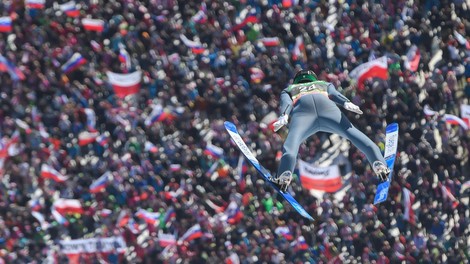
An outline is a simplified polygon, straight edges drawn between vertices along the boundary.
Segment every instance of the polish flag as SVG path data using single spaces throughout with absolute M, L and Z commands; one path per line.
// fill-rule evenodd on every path
M 209 143 L 206 147 L 205 151 L 204 149 L 204 154 L 208 155 L 214 158 L 221 158 L 223 154 L 223 149 L 214 145 L 210 144 Z
M 142 77 L 142 72 L 138 71 L 131 73 L 121 74 L 108 71 L 107 74 L 108 79 L 112 86 L 117 97 L 124 98 L 129 95 L 133 95 L 138 93 L 140 89 L 140 84 Z
M 92 31 L 102 32 L 104 30 L 104 26 L 105 22 L 103 20 L 99 19 L 95 19 L 83 18 L 81 21 L 83 26 L 85 30 Z
M 179 240 L 180 241 L 184 241 L 189 242 L 203 236 L 203 233 L 199 224 L 195 224 L 195 225 L 188 229 Z
M 69 214 L 75 214 L 75 213 L 79 214 L 83 214 L 84 210 L 79 200 L 75 199 L 70 199 L 58 198 L 53 204 L 53 208 L 62 215 Z
M 78 53 L 74 53 L 72 56 L 61 68 L 64 73 L 69 73 L 77 69 L 81 66 L 85 64 L 86 64 L 87 61 L 80 53 L 76 52 Z
M 155 225 L 159 224 L 160 213 L 156 212 L 150 212 L 143 209 L 139 209 L 136 213 L 135 215 L 139 218 L 145 220 L 146 223 L 151 225 Z
M 45 0 L 27 0 L 25 1 L 26 7 L 27 7 L 31 9 L 44 9 L 45 5 Z
M 338 191 L 342 186 L 341 174 L 337 165 L 334 165 L 326 167 L 316 167 L 311 165 L 305 161 L 299 160 L 299 166 L 300 180 L 303 187 L 310 190 L 318 190 L 332 193 Z
M 109 182 L 109 181 L 112 177 L 112 176 L 111 172 L 108 171 L 104 173 L 104 174 L 94 181 L 92 183 L 89 188 L 91 193 L 97 193 L 105 189 Z
M 407 69 L 413 72 L 416 72 L 418 68 L 420 60 L 421 54 L 420 56 L 420 52 L 417 46 L 416 45 L 412 45 L 408 51 L 406 55 L 405 66 Z
M 158 237 L 159 245 L 162 247 L 166 247 L 172 245 L 176 245 L 176 238 L 174 235 L 170 234 L 159 233 Z
M 59 172 L 50 166 L 46 164 L 42 164 L 41 169 L 41 176 L 46 179 L 51 179 L 55 181 L 56 182 L 61 183 L 67 181 L 68 177 L 67 177 L 63 175 Z
M 92 132 L 84 131 L 80 133 L 78 137 L 78 142 L 79 146 L 84 146 L 93 143 L 99 135 L 99 132 Z
M 413 210 L 412 206 L 414 203 L 415 197 L 413 193 L 411 193 L 411 191 L 406 188 L 403 188 L 403 193 L 404 213 L 404 220 L 406 220 L 413 225 L 415 225 L 416 224 L 416 220 L 414 210 Z
M 5 17 L 0 17 L 0 32 L 11 32 L 12 30 L 12 21 L 11 17 L 7 16 L 3 16 Z
M 353 79 L 357 80 L 359 87 L 362 88 L 364 87 L 364 81 L 370 78 L 379 78 L 385 80 L 388 78 L 388 65 L 386 55 L 376 59 L 362 64 L 361 64 L 352 70 L 349 75 Z
M 60 10 L 70 17 L 78 17 L 80 14 L 80 10 L 78 9 L 76 4 L 75 1 L 70 1 L 66 3 L 60 5 Z
M 269 47 L 279 46 L 280 45 L 280 41 L 278 37 L 265 37 L 267 38 L 262 38 L 261 41 L 262 42 L 264 46 Z

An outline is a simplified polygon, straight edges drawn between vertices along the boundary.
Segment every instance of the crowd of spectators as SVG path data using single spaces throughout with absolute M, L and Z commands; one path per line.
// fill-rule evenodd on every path
M 69 17 L 58 8 L 67 1 L 45 1 L 45 8 L 36 9 L 26 6 L 29 1 L 9 0 L 0 2 L 0 16 L 12 17 L 12 31 L 0 33 L 0 54 L 19 69 L 26 77 L 18 79 L 0 71 L 0 133 L 3 151 L 14 137 L 14 149 L 0 159 L 0 263 L 66 263 L 70 259 L 61 251 L 60 240 L 122 236 L 127 246 L 125 253 L 80 255 L 79 262 L 101 263 L 368 263 L 468 263 L 470 222 L 468 195 L 470 138 L 467 129 L 446 122 L 444 114 L 461 115 L 461 105 L 470 104 L 470 2 L 461 0 L 367 1 L 354 0 L 328 1 L 299 0 L 187 1 L 165 0 L 76 0 L 79 17 Z M 270 171 L 275 171 L 284 133 L 277 134 L 268 128 L 269 116 L 277 112 L 279 94 L 301 67 L 314 70 L 321 79 L 331 82 L 365 112 L 362 116 L 346 113 L 354 124 L 382 147 L 386 123 L 398 122 L 400 130 L 399 150 L 389 200 L 377 206 L 372 205 L 377 180 L 363 155 L 352 144 L 344 155 L 351 170 L 346 172 L 348 188 L 340 200 L 333 193 L 316 197 L 303 188 L 297 178 L 290 191 L 316 220 L 313 224 L 302 218 L 257 176 L 254 168 L 239 166 L 240 155 L 222 126 L 226 119 L 237 124 L 247 143 Z M 107 71 L 121 72 L 143 71 L 139 94 L 119 99 L 105 76 Z M 368 80 L 360 88 L 348 73 L 358 65 L 381 56 L 388 56 L 389 78 Z M 321 154 L 329 136 L 323 133 L 311 137 L 300 149 L 299 158 L 310 161 Z M 84 212 L 66 215 L 67 225 L 52 214 L 54 202 L 59 198 L 79 200 Z M 202 236 L 193 240 L 181 240 L 175 245 L 163 247 L 158 235 L 171 234 L 178 239 L 197 223 L 201 228 Z M 417 71 L 407 70 L 405 55 L 413 44 L 419 49 L 421 58 Z M 77 51 L 87 60 L 78 69 L 65 74 L 60 67 Z M 79 134 L 88 130 L 108 137 L 108 143 L 79 144 Z M 410 190 L 414 199 L 415 221 L 406 219 L 403 198 L 403 187 Z M 171 117 L 148 125 L 145 121 L 157 104 L 172 112 Z M 90 184 L 108 171 L 114 176 L 102 192 L 90 193 Z M 106 21 L 103 32 L 85 30 L 80 21 L 86 17 Z M 40 176 L 43 163 L 67 176 L 65 183 Z M 161 213 L 160 221 L 150 224 L 135 215 L 138 209 Z M 118 58 L 123 46 L 130 55 L 131 68 L 127 68 Z M 181 35 L 202 45 L 201 52 L 183 43 Z M 223 156 L 208 155 L 207 147 L 213 145 L 223 150 Z M 86 109 L 92 109 L 97 119 L 91 131 Z M 131 218 L 126 225 L 119 224 L 121 212 L 129 212 Z M 278 227 L 286 227 L 291 237 L 276 232 Z M 425 104 L 439 114 L 425 115 Z M 238 214 L 226 215 L 230 204 Z M 297 53 L 299 35 L 303 42 Z M 174 217 L 165 217 L 173 209 Z M 257 19 L 245 20 L 250 15 Z

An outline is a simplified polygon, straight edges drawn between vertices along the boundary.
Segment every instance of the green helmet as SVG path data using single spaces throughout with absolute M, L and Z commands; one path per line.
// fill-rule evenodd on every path
M 313 71 L 309 70 L 301 70 L 296 73 L 296 74 L 293 81 L 294 84 L 305 83 L 310 82 L 317 81 L 317 76 Z

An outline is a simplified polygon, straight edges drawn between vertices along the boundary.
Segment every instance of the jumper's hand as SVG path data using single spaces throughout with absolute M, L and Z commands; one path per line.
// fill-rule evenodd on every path
M 363 114 L 363 113 L 358 106 L 350 102 L 345 102 L 347 103 L 344 103 L 343 107 L 347 110 L 358 114 Z
M 276 132 L 281 128 L 288 123 L 288 115 L 284 114 L 285 115 L 281 115 L 276 122 L 273 123 L 274 127 L 274 132 Z

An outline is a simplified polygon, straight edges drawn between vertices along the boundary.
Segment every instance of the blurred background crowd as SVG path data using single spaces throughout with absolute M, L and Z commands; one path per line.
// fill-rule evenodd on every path
M 462 105 L 470 105 L 470 2 L 462 0 L 447 1 L 271 0 L 214 1 L 141 0 L 79 0 L 73 1 L 3 0 L 0 6 L 0 263 L 469 263 L 469 207 L 468 196 L 470 137 L 466 125 L 453 122 L 448 117 L 462 116 Z M 275 134 L 269 125 L 277 117 L 278 97 L 298 69 L 313 69 L 321 79 L 331 82 L 365 112 L 362 116 L 346 113 L 352 122 L 383 148 L 384 128 L 389 123 L 398 122 L 400 130 L 399 150 L 389 199 L 380 205 L 372 206 L 377 180 L 362 153 L 348 142 L 333 162 L 343 164 L 344 187 L 341 193 L 314 193 L 302 187 L 297 177 L 290 191 L 315 219 L 315 224 L 304 220 L 246 165 L 224 129 L 223 122 L 228 119 L 236 124 L 245 140 L 268 170 L 275 171 L 285 131 Z M 341 139 L 321 132 L 311 137 L 301 147 L 298 158 L 313 163 Z M 359 83 L 348 74 L 359 65 L 386 55 L 388 75 L 384 78 L 371 78 Z M 112 82 L 109 72 L 122 74 L 141 73 L 133 91 L 117 97 L 120 82 Z M 83 247 L 67 248 L 66 243 L 82 241 L 96 246 L 85 255 Z M 410 68 L 407 54 L 412 47 L 419 58 L 415 67 Z M 92 241 L 99 238 L 116 238 L 110 247 Z

